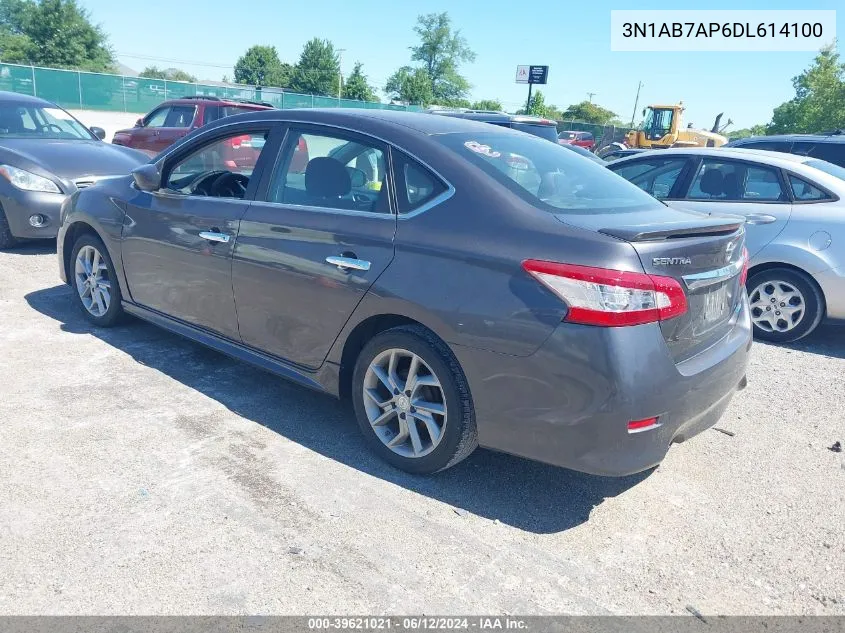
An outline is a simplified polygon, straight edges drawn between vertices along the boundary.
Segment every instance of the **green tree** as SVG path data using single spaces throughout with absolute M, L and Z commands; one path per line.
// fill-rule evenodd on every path
M 556 120 L 561 120 L 563 116 L 559 109 L 552 105 L 545 103 L 545 98 L 541 90 L 537 90 L 532 96 L 527 108 L 523 108 L 516 113 L 540 117 Z
M 762 124 L 752 125 L 750 128 L 744 128 L 727 133 L 727 135 L 731 140 L 735 140 L 755 136 L 761 136 L 766 134 L 766 125 Z
M 291 80 L 291 87 L 294 91 L 319 95 L 337 95 L 339 91 L 340 74 L 339 55 L 330 41 L 317 38 L 313 38 L 305 44 L 298 63 L 294 68 Z
M 279 58 L 276 48 L 272 46 L 255 45 L 249 48 L 238 60 L 234 68 L 234 79 L 235 83 L 266 87 L 286 87 L 290 84 L 291 66 L 282 62 Z
M 792 80 L 796 95 L 793 99 L 775 108 L 771 122 L 767 127 L 768 134 L 797 133 L 813 133 L 845 127 L 845 64 L 841 63 L 835 43 L 820 50 L 810 67 Z
M 4 61 L 15 63 L 30 63 L 49 67 L 68 68 L 98 72 L 114 71 L 114 57 L 105 34 L 100 26 L 91 23 L 89 13 L 74 0 L 0 0 L 0 53 Z
M 598 105 L 585 100 L 579 103 L 571 105 L 562 113 L 561 118 L 567 120 L 598 124 L 604 125 L 611 124 L 618 119 L 618 115 L 611 111 Z
M 183 70 L 174 68 L 162 69 L 155 66 L 147 66 L 139 75 L 140 77 L 158 79 L 162 79 L 170 81 L 180 81 L 193 83 L 197 83 L 197 78 Z
M 379 101 L 374 89 L 368 82 L 366 75 L 362 72 L 362 62 L 358 62 L 354 65 L 352 73 L 348 77 L 343 88 L 343 98 L 352 99 L 363 101 Z
M 500 101 L 493 99 L 486 99 L 482 100 L 476 101 L 471 105 L 471 109 L 480 110 L 499 111 L 503 111 L 503 107 Z
M 396 71 L 388 80 L 384 90 L 390 97 L 407 103 L 424 106 L 433 103 L 434 99 L 430 78 L 425 68 L 413 68 L 409 66 L 405 66 Z

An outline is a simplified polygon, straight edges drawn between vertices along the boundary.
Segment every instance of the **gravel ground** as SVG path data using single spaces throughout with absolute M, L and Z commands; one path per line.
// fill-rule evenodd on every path
M 592 477 L 482 450 L 461 465 L 431 479 L 404 475 L 370 457 L 345 406 L 135 320 L 113 330 L 93 330 L 71 304 L 70 290 L 58 282 L 54 249 L 36 244 L 0 256 L 0 614 L 248 614 L 349 613 L 688 614 L 688 606 L 704 614 L 845 614 L 845 455 L 828 449 L 836 440 L 845 442 L 845 329 L 827 327 L 793 349 L 757 344 L 753 350 L 748 389 L 737 396 L 719 426 L 735 436 L 712 430 L 673 449 L 658 470 L 621 480 Z

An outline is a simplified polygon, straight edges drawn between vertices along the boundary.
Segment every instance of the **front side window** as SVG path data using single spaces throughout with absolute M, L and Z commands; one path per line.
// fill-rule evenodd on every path
M 168 115 L 170 111 L 170 107 L 164 107 L 151 113 L 146 120 L 144 127 L 155 128 L 163 127 Z
M 792 189 L 794 199 L 797 201 L 814 201 L 830 199 L 829 195 L 817 187 L 802 179 L 790 173 L 789 178 L 790 185 Z
M 173 128 L 186 128 L 191 126 L 195 115 L 196 108 L 193 106 L 173 106 L 164 123 L 164 127 Z
M 767 167 L 705 158 L 693 182 L 687 197 L 696 200 L 787 202 L 788 197 L 782 186 L 776 169 Z
M 259 130 L 228 135 L 213 141 L 179 158 L 172 168 L 165 169 L 167 189 L 188 195 L 229 198 L 243 198 L 253 172 L 263 150 L 269 130 Z
M 616 173 L 636 185 L 644 191 L 659 199 L 668 198 L 674 186 L 681 174 L 686 164 L 686 159 L 680 158 L 654 158 L 654 159 L 623 164 L 612 168 Z
M 490 176 L 535 206 L 556 213 L 563 211 L 570 213 L 610 213 L 646 209 L 657 204 L 653 198 L 626 180 L 618 177 L 602 165 L 586 160 L 560 145 L 527 135 L 520 136 L 493 132 L 476 134 L 444 134 L 433 137 L 438 141 L 479 167 Z
M 390 212 L 386 183 L 386 163 L 385 152 L 378 143 L 340 135 L 304 133 L 292 130 L 289 134 L 282 152 L 282 160 L 276 170 L 268 192 L 268 202 L 337 209 L 386 213 Z

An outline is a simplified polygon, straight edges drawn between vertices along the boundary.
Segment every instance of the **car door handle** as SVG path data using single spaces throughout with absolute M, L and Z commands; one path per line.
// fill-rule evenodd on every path
M 227 234 L 219 232 L 213 231 L 203 231 L 199 233 L 200 237 L 211 242 L 224 243 L 229 243 L 231 236 Z
M 752 225 L 759 225 L 773 223 L 777 221 L 776 217 L 771 215 L 759 213 L 753 213 L 745 215 L 746 223 Z
M 346 271 L 351 269 L 364 271 L 368 271 L 371 266 L 371 262 L 354 258 L 339 256 L 330 256 L 325 259 L 327 263 L 337 266 L 338 269 L 342 271 Z

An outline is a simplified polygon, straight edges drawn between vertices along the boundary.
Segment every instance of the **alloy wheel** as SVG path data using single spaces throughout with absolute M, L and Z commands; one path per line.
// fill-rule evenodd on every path
M 439 379 L 421 357 L 405 349 L 388 349 L 377 355 L 368 366 L 363 383 L 364 406 L 368 420 L 379 440 L 393 452 L 404 457 L 417 458 L 430 454 L 441 442 L 447 422 L 447 410 L 444 391 Z
M 95 317 L 102 317 L 108 312 L 111 302 L 111 282 L 106 261 L 99 251 L 94 246 L 85 245 L 78 252 L 75 263 L 75 276 L 76 288 L 83 305 L 88 312 Z

